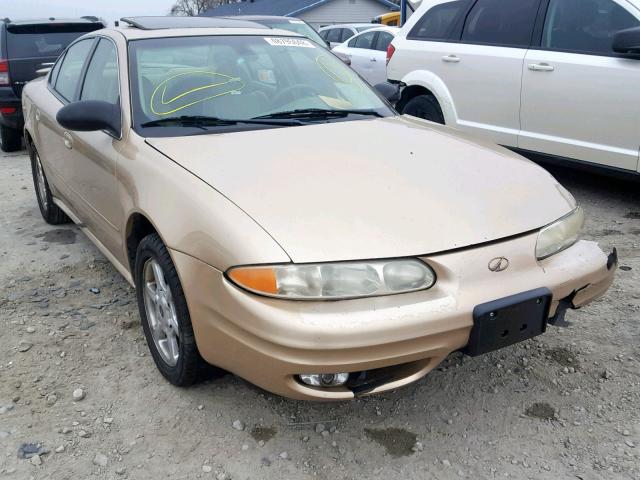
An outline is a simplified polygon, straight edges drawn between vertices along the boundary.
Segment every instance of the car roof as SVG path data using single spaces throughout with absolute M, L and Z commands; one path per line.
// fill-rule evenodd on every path
M 198 17 L 176 16 L 139 16 L 137 17 L 125 17 L 120 20 L 129 26 L 143 30 L 162 30 L 180 28 L 259 28 L 264 29 L 263 25 L 245 20 L 220 17 Z
M 183 37 L 188 36 L 242 35 L 296 36 L 303 36 L 292 32 L 279 29 L 273 29 L 261 24 L 244 20 L 240 20 L 217 17 L 128 17 L 121 20 L 118 26 L 101 31 L 104 32 L 111 32 L 112 36 L 116 31 L 128 40 L 151 38 Z
M 355 27 L 353 28 L 368 26 L 373 26 L 372 28 L 376 26 L 379 26 L 379 24 L 367 23 L 350 23 L 348 24 L 338 24 L 328 25 L 320 28 L 320 30 L 328 29 L 333 28 L 342 28 Z

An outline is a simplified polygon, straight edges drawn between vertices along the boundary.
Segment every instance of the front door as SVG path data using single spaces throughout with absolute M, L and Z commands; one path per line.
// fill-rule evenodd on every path
M 612 37 L 618 30 L 640 26 L 640 12 L 625 1 L 601 0 L 550 0 L 539 44 L 527 53 L 523 67 L 523 73 L 520 148 L 635 171 L 638 167 L 638 153 L 640 142 L 640 60 L 620 56 L 612 50 Z

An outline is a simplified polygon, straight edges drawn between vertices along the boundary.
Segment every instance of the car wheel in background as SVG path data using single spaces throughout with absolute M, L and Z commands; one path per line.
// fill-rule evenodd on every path
M 71 221 L 64 211 L 53 202 L 49 184 L 43 169 L 40 157 L 34 146 L 30 146 L 29 152 L 31 163 L 32 173 L 37 200 L 40 211 L 43 218 L 46 222 L 52 225 L 57 225 L 67 223 Z
M 437 123 L 445 124 L 444 116 L 441 108 L 434 96 L 422 94 L 424 95 L 419 95 L 409 100 L 403 107 L 402 112 L 404 114 L 410 115 Z
M 153 358 L 158 369 L 169 382 L 177 386 L 188 386 L 200 380 L 213 369 L 203 360 L 198 351 L 185 297 L 177 272 L 167 249 L 157 234 L 150 234 L 140 242 L 137 250 L 134 274 L 139 310 L 146 339 Z
M 1 147 L 2 151 L 7 152 L 12 152 L 16 151 L 21 150 L 22 146 L 22 136 L 20 131 L 15 129 L 10 128 L 5 126 L 0 126 L 0 137 Z

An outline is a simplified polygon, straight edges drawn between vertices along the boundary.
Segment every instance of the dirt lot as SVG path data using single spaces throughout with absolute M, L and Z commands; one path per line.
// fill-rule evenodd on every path
M 569 328 L 550 327 L 545 336 L 477 359 L 454 354 L 438 370 L 414 385 L 385 395 L 339 404 L 310 404 L 278 398 L 229 375 L 186 390 L 176 389 L 162 379 L 146 350 L 133 292 L 116 271 L 75 227 L 54 228 L 43 223 L 37 207 L 26 155 L 0 155 L 0 478 L 39 479 L 127 478 L 216 479 L 376 479 L 519 478 L 640 479 L 640 186 L 568 171 L 553 171 L 581 202 L 588 215 L 585 237 L 599 241 L 604 248 L 618 247 L 621 262 L 616 281 L 607 297 L 582 310 L 568 312 Z M 26 443 L 40 444 L 40 456 L 20 460 L 19 449 Z

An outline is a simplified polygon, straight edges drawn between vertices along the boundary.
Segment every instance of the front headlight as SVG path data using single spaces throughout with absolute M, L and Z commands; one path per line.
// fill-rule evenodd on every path
M 553 223 L 541 229 L 537 240 L 536 249 L 536 256 L 538 261 L 547 258 L 568 248 L 577 241 L 584 222 L 584 212 L 579 206 L 575 210 Z
M 235 267 L 227 271 L 228 278 L 240 287 L 257 294 L 294 300 L 333 300 L 396 294 L 428 289 L 436 282 L 435 274 L 431 268 L 418 259 L 403 259 L 401 260 L 304 264 L 291 264 L 267 266 Z

